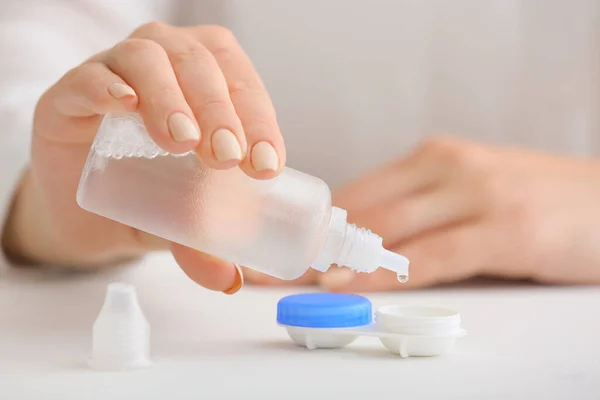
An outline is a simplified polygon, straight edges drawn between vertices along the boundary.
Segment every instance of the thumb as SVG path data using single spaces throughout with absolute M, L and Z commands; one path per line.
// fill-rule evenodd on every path
M 210 290 L 218 291 L 232 295 L 236 293 L 242 288 L 244 281 L 241 267 L 231 262 L 217 258 L 212 256 L 178 244 L 172 244 L 171 251 L 173 255 L 185 274 L 191 279 L 200 285 Z

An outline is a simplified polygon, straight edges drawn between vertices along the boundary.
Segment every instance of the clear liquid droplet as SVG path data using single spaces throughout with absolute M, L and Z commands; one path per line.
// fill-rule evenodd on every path
M 407 283 L 409 279 L 408 275 L 400 274 L 397 277 L 398 281 L 401 283 Z

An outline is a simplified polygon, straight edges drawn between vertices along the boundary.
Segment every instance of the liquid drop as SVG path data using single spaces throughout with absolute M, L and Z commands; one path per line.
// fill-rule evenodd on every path
M 407 283 L 409 279 L 408 275 L 405 275 L 401 274 L 397 276 L 398 281 L 401 283 Z

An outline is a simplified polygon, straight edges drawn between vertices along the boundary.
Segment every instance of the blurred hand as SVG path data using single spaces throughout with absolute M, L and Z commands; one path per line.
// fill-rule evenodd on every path
M 13 257 L 37 263 L 77 267 L 93 267 L 141 256 L 150 251 L 170 248 L 182 268 L 191 278 L 207 288 L 232 293 L 239 289 L 243 281 L 240 269 L 232 264 L 186 248 L 168 243 L 134 229 L 83 211 L 76 203 L 76 190 L 89 149 L 104 114 L 115 112 L 136 111 L 141 115 L 152 138 L 161 148 L 173 153 L 183 153 L 194 149 L 207 165 L 220 169 L 238 166 L 250 176 L 259 179 L 268 179 L 277 175 L 285 163 L 285 150 L 271 101 L 259 76 L 231 33 L 224 28 L 212 26 L 178 28 L 158 23 L 150 23 L 139 28 L 130 37 L 68 72 L 41 97 L 35 113 L 31 164 L 17 193 L 4 236 L 5 248 Z
M 515 279 L 529 279 L 544 283 L 563 284 L 600 283 L 600 161 L 561 157 L 515 149 L 489 147 L 451 138 L 439 138 L 428 141 L 406 158 L 372 173 L 344 188 L 335 195 L 335 204 L 348 210 L 350 220 L 358 225 L 367 227 L 383 237 L 385 246 L 408 257 L 411 263 L 409 284 L 399 284 L 394 273 L 383 270 L 370 274 L 355 274 L 344 268 L 333 268 L 323 275 L 312 270 L 297 283 L 318 283 L 333 291 L 372 291 L 414 288 L 461 280 L 475 276 L 488 276 Z M 247 275 L 248 280 L 274 284 L 272 279 Z

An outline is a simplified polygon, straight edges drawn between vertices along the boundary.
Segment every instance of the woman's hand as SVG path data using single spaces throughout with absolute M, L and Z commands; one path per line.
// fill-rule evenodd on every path
M 355 274 L 344 268 L 335 268 L 324 274 L 310 273 L 303 281 L 317 281 L 332 291 L 371 291 L 414 288 L 461 280 L 475 276 L 488 276 L 515 279 L 529 279 L 544 283 L 567 284 L 600 283 L 600 161 L 568 158 L 509 148 L 494 148 L 450 138 L 439 138 L 428 141 L 408 157 L 364 177 L 335 194 L 335 204 L 347 209 L 352 222 L 369 228 L 383 237 L 385 246 L 408 257 L 411 263 L 409 284 L 399 284 L 394 273 L 383 270 L 370 274 Z
M 83 211 L 76 203 L 76 190 L 89 149 L 103 115 L 114 112 L 136 111 L 140 113 L 153 140 L 166 151 L 179 154 L 194 149 L 207 165 L 220 169 L 238 166 L 250 176 L 259 179 L 268 179 L 276 176 L 285 164 L 285 149 L 270 98 L 258 74 L 232 34 L 224 28 L 213 26 L 181 28 L 158 23 L 150 23 L 139 28 L 126 40 L 97 55 L 70 71 L 44 94 L 39 101 L 35 114 L 31 165 L 17 194 L 4 237 L 7 250 L 13 256 L 40 263 L 73 266 L 96 266 L 140 256 L 149 251 L 170 248 L 182 268 L 192 279 L 213 290 L 238 290 L 242 280 L 240 270 L 230 263 L 171 244 L 134 229 Z

